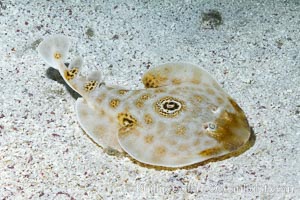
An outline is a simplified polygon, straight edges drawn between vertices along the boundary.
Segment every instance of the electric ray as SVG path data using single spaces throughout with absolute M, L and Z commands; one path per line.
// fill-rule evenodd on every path
M 250 136 L 250 128 L 244 113 L 238 105 L 219 85 L 212 76 L 200 67 L 186 63 L 166 63 L 151 69 L 143 75 L 142 79 L 145 89 L 135 90 L 129 90 L 104 84 L 99 71 L 92 72 L 87 76 L 80 73 L 83 62 L 80 57 L 75 58 L 67 68 L 64 63 L 69 50 L 70 42 L 66 36 L 51 36 L 43 41 L 38 48 L 39 54 L 47 63 L 58 70 L 68 85 L 83 97 L 76 100 L 76 112 L 79 123 L 86 133 L 98 144 L 104 148 L 112 148 L 120 152 L 124 151 L 139 162 L 152 165 L 175 168 L 187 166 L 236 151 L 248 141 Z

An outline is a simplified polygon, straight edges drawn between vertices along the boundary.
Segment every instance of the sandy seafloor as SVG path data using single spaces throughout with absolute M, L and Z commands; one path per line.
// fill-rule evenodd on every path
M 5 0 L 0 2 L 0 84 L 1 92 L 0 125 L 0 199 L 210 199 L 300 199 L 299 139 L 300 131 L 300 0 L 283 0 L 191 1 L 41 1 L 13 1 Z M 140 80 L 141 76 L 148 68 L 164 62 L 187 61 L 202 66 L 214 76 L 222 86 L 242 107 L 256 136 L 255 146 L 239 156 L 189 169 L 180 169 L 173 171 L 150 169 L 136 164 L 126 157 L 112 156 L 105 153 L 89 139 L 79 126 L 74 109 L 75 100 L 66 90 L 64 86 L 46 77 L 46 71 L 48 67 L 37 54 L 36 47 L 39 41 L 47 36 L 60 33 L 69 36 L 73 43 L 70 58 L 79 55 L 83 56 L 85 61 L 84 71 L 101 69 L 107 84 L 121 85 L 131 89 L 143 88 Z M 223 24 L 213 29 L 204 26 L 201 20 L 202 13 L 211 9 L 219 10 L 223 18 Z

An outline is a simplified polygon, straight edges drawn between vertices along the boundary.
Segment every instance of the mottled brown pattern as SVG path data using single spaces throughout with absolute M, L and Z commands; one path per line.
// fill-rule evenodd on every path
M 192 79 L 191 82 L 191 83 L 196 84 L 196 85 L 201 83 L 201 81 L 200 80 L 195 78 L 196 79 Z
M 61 54 L 56 52 L 54 55 L 55 60 L 56 59 L 60 59 L 62 57 Z
M 234 113 L 229 112 L 225 110 L 221 114 L 219 118 L 217 118 L 215 123 L 217 126 L 217 130 L 208 132 L 209 135 L 214 138 L 221 144 L 223 145 L 224 149 L 231 151 L 238 149 L 241 146 L 245 143 L 246 143 L 250 135 L 250 131 L 249 127 L 248 122 L 243 112 L 239 106 L 235 103 L 235 101 L 230 98 L 229 97 L 230 104 L 234 107 L 235 111 Z M 249 130 L 249 134 L 240 134 L 235 132 L 238 130 Z M 242 135 L 243 137 L 240 136 Z
M 120 90 L 117 92 L 121 95 L 123 95 L 127 93 L 129 91 L 127 90 Z
M 206 157 L 215 156 L 219 154 L 223 151 L 225 150 L 221 147 L 215 147 L 213 148 L 207 149 L 202 151 L 198 153 L 200 156 Z
M 158 75 L 147 74 L 147 75 L 143 77 L 142 81 L 146 88 L 156 88 L 163 85 L 167 79 L 167 77 L 165 77 Z
M 153 123 L 153 119 L 150 114 L 145 114 L 144 117 L 144 122 L 147 124 L 152 124 Z
M 79 72 L 78 68 L 73 68 L 69 70 L 65 70 L 64 72 L 64 75 L 67 80 L 71 80 L 75 78 L 75 77 L 78 73 Z
M 118 99 L 113 99 L 109 102 L 109 106 L 112 108 L 117 108 L 119 106 L 120 102 L 120 100 Z
M 97 87 L 98 83 L 98 82 L 94 80 L 90 80 L 92 81 L 87 82 L 84 87 L 85 91 L 88 92 L 92 91 L 93 90 Z
M 160 146 L 156 148 L 154 154 L 156 157 L 161 157 L 166 155 L 166 148 L 164 146 Z
M 215 95 L 215 91 L 213 89 L 209 88 L 208 89 L 207 87 L 206 92 L 211 95 Z
M 148 94 L 144 94 L 140 96 L 135 102 L 136 107 L 141 108 L 144 106 L 144 102 L 149 99 L 150 99 L 150 96 L 152 95 Z
M 144 137 L 145 143 L 149 144 L 153 142 L 154 136 L 152 135 L 148 135 Z
M 129 113 L 125 112 L 123 113 L 119 113 L 117 117 L 118 119 L 119 125 L 122 127 L 128 128 L 132 128 L 136 126 L 137 122 L 137 120 Z
M 175 131 L 176 135 L 185 135 L 186 131 L 186 127 L 184 126 L 178 126 L 176 129 L 176 133 Z
M 172 83 L 176 85 L 178 85 L 182 83 L 181 79 L 175 78 L 173 80 L 172 78 Z

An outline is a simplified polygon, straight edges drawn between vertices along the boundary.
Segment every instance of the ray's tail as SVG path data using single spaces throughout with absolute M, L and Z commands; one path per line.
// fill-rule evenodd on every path
M 38 47 L 38 51 L 40 55 L 44 60 L 48 64 L 58 70 L 61 75 L 65 81 L 70 87 L 81 95 L 86 96 L 90 92 L 99 86 L 101 82 L 101 73 L 98 71 L 92 72 L 87 76 L 83 76 L 79 73 L 83 64 L 83 61 L 81 57 L 77 57 L 73 59 L 68 68 L 64 63 L 67 57 L 69 50 L 71 42 L 66 36 L 56 35 L 47 38 L 42 41 Z

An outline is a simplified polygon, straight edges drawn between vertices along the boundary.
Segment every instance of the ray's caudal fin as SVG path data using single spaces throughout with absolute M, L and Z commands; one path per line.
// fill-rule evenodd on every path
M 59 72 L 67 84 L 74 90 L 81 95 L 85 96 L 91 91 L 96 88 L 100 84 L 101 76 L 100 72 L 93 72 L 87 77 L 80 75 L 80 70 L 83 64 L 83 61 L 81 57 L 77 57 L 71 61 L 69 68 L 63 63 L 67 58 L 70 46 L 70 40 L 65 36 L 60 35 L 56 35 L 47 38 L 41 42 L 38 47 L 38 51 L 40 55 L 44 60 L 48 64 L 59 71 Z

